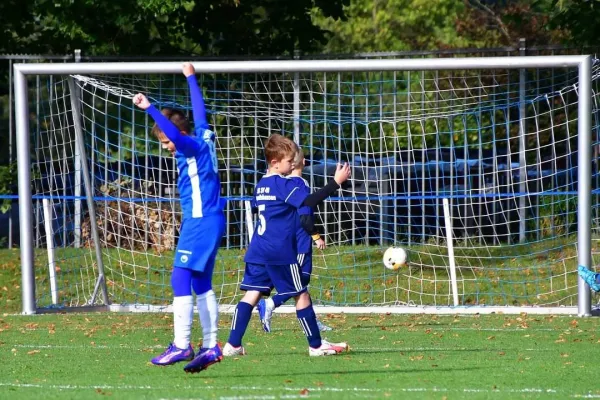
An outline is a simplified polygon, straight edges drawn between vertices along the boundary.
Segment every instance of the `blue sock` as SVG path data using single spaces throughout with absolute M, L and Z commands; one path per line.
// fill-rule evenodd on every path
M 595 277 L 596 283 L 599 284 L 600 284 L 600 274 L 596 274 Z
M 251 314 L 254 306 L 244 302 L 240 302 L 237 306 L 235 311 L 233 315 L 231 329 L 229 338 L 228 343 L 235 347 L 239 347 L 242 343 L 242 339 L 244 335 L 248 325 L 251 318 Z
M 290 295 L 283 295 L 277 294 L 273 296 L 272 295 L 272 300 L 276 308 L 280 306 L 286 302 L 288 300 L 294 296 Z
M 309 346 L 313 348 L 317 348 L 321 346 L 321 338 L 319 329 L 317 324 L 317 320 L 312 304 L 307 307 L 301 310 L 296 310 L 297 317 L 309 343 Z

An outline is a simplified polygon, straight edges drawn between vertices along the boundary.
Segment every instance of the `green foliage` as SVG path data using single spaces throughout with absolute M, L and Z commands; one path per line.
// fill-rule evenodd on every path
M 561 30 L 552 30 L 548 28 L 551 7 L 550 0 L 528 1 L 523 0 L 494 5 L 478 0 L 457 1 L 453 0 L 438 0 L 434 2 L 425 0 L 351 0 L 349 5 L 343 8 L 347 21 L 325 15 L 316 7 L 311 12 L 314 24 L 327 31 L 329 40 L 325 50 L 332 52 L 354 52 L 428 50 L 452 48 L 471 48 L 494 47 L 515 44 L 519 38 L 526 38 L 529 44 L 553 44 L 561 34 Z
M 551 22 L 551 28 L 558 29 L 569 30 L 572 42 L 580 46 L 597 46 L 597 39 L 600 34 L 600 0 L 553 0 L 554 11 Z
M 537 218 L 532 219 L 528 222 L 533 233 L 539 231 L 540 237 L 556 237 L 571 234 L 576 231 L 577 217 L 577 197 L 570 195 L 564 195 L 560 196 L 550 195 L 544 195 L 540 197 L 537 209 Z
M 17 180 L 16 171 L 17 171 L 16 162 L 11 165 L 0 165 L 0 195 L 10 195 L 14 193 L 16 185 Z M 11 207 L 12 199 L 0 199 L 0 213 L 5 213 L 9 211 Z
M 466 47 L 471 44 L 457 35 L 455 28 L 455 23 L 459 16 L 464 14 L 466 8 L 463 2 L 459 2 L 452 0 L 439 0 L 433 7 L 431 1 L 423 0 L 353 0 L 344 9 L 347 21 L 326 16 L 319 8 L 314 8 L 311 13 L 314 24 L 330 32 L 329 39 L 326 50 L 332 52 L 342 52 L 395 51 L 419 49 L 430 49 L 444 47 Z
M 0 53 L 68 53 L 80 48 L 85 55 L 115 55 L 232 54 L 291 54 L 295 48 L 306 52 L 317 50 L 323 39 L 321 29 L 311 24 L 309 10 L 314 6 L 321 7 L 325 15 L 341 16 L 343 0 L 298 0 L 294 1 L 224 0 L 217 1 L 181 0 L 122 0 L 118 2 L 94 0 L 40 0 L 22 3 L 17 0 L 6 0 L 0 3 L 0 21 L 5 31 L 0 37 Z

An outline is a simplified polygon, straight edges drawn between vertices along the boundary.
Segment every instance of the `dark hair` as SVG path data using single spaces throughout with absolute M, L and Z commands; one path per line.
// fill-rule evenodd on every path
M 176 109 L 168 108 L 162 108 L 161 113 L 171 121 L 180 131 L 189 134 L 191 131 L 190 123 L 185 115 L 182 111 Z M 164 134 L 158 125 L 154 124 L 152 131 L 153 135 L 158 138 L 159 135 Z
M 294 156 L 297 151 L 298 147 L 294 142 L 287 138 L 279 134 L 272 134 L 268 139 L 265 145 L 265 156 L 268 165 L 272 160 L 279 161 L 283 160 L 287 156 Z

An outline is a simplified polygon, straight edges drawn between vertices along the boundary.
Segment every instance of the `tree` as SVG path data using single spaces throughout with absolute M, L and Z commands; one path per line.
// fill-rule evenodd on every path
M 600 1 L 596 0 L 553 0 L 554 12 L 550 21 L 550 26 L 555 29 L 567 30 L 570 32 L 569 43 L 573 43 L 579 46 L 597 46 L 597 39 L 600 32 Z
M 306 52 L 318 50 L 324 38 L 322 30 L 312 24 L 309 12 L 312 7 L 319 7 L 325 15 L 341 18 L 343 0 L 296 0 L 292 2 L 275 0 L 215 0 L 211 1 L 189 0 L 122 0 L 118 1 L 86 0 L 39 0 L 24 2 L 16 0 L 3 0 L 0 4 L 0 21 L 4 31 L 0 38 L 0 53 L 67 53 L 80 48 L 85 55 L 174 55 L 178 54 L 215 55 L 273 55 L 292 54 L 295 48 Z
M 521 38 L 526 39 L 529 45 L 543 45 L 556 44 L 568 37 L 568 32 L 549 25 L 554 7 L 551 0 L 512 0 L 493 2 L 481 0 L 464 0 L 468 7 L 468 18 L 460 18 L 457 22 L 457 32 L 468 37 L 489 37 L 492 32 L 496 39 L 492 46 L 512 46 Z
M 350 52 L 426 50 L 453 48 L 477 48 L 513 45 L 522 37 L 535 44 L 555 43 L 564 33 L 559 30 L 549 30 L 547 26 L 550 16 L 551 0 L 491 2 L 482 0 L 438 0 L 433 2 L 426 0 L 351 0 L 349 5 L 343 8 L 347 21 L 324 15 L 319 9 L 313 9 L 312 14 L 314 23 L 328 32 L 329 41 L 326 47 L 329 52 Z

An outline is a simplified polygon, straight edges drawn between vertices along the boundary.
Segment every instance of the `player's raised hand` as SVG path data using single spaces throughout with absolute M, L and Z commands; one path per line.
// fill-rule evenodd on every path
M 324 250 L 326 247 L 325 241 L 321 238 L 315 241 L 315 243 L 316 247 L 321 250 Z
M 185 63 L 184 63 L 182 67 L 182 71 L 184 75 L 186 78 L 190 76 L 195 75 L 195 69 L 193 65 L 191 63 L 187 62 Z
M 347 180 L 348 180 L 351 175 L 351 171 L 349 166 L 348 163 L 344 163 L 343 165 L 338 163 L 334 177 L 334 179 L 338 185 L 340 185 Z
M 145 95 L 138 93 L 133 98 L 133 103 L 138 107 L 143 110 L 145 110 L 150 107 L 151 104 Z

